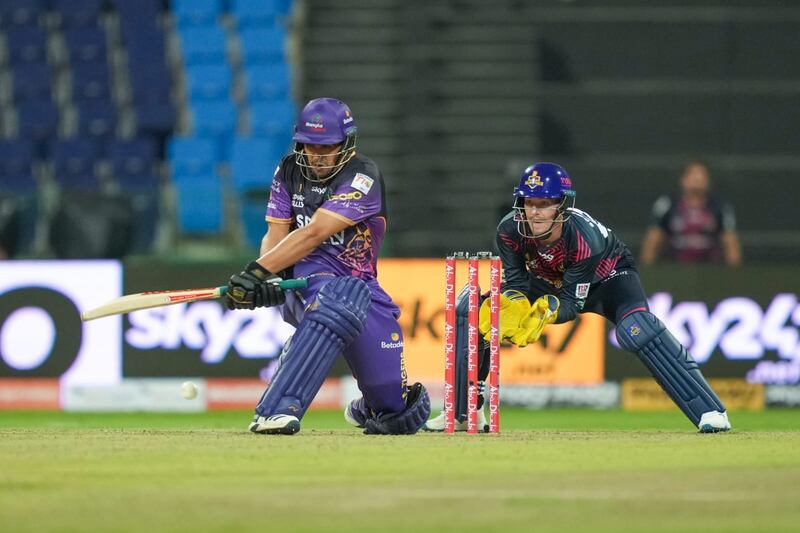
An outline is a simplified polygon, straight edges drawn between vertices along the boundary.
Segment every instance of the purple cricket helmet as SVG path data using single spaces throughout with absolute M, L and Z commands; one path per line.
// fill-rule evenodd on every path
M 323 97 L 311 100 L 305 105 L 298 118 L 293 136 L 295 160 L 306 179 L 316 182 L 324 182 L 331 178 L 355 155 L 357 131 L 355 119 L 349 107 L 341 100 Z M 341 145 L 340 150 L 331 155 L 337 155 L 335 165 L 311 165 L 304 149 L 304 144 L 330 146 Z M 330 170 L 329 174 L 322 178 L 316 176 L 311 168 Z
M 571 178 L 564 168 L 557 164 L 548 162 L 540 162 L 528 166 L 521 175 L 518 186 L 514 190 L 515 201 L 513 207 L 518 228 L 518 232 L 525 237 L 538 238 L 545 238 L 551 234 L 557 223 L 565 222 L 569 218 L 568 209 L 574 208 L 576 195 Z M 538 198 L 560 200 L 559 204 L 555 207 L 556 214 L 550 227 L 546 232 L 539 234 L 533 234 L 525 212 L 525 198 Z

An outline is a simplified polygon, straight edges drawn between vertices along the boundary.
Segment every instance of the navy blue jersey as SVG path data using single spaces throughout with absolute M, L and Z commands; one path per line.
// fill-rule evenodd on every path
M 553 294 L 559 297 L 561 304 L 558 315 L 557 323 L 570 321 L 583 310 L 587 298 L 598 285 L 622 271 L 636 270 L 634 259 L 626 245 L 609 229 L 586 213 L 578 209 L 568 209 L 569 218 L 564 222 L 561 237 L 552 244 L 546 245 L 532 238 L 522 236 L 518 231 L 513 211 L 503 218 L 497 228 L 496 247 L 502 261 L 504 278 L 502 290 L 512 289 L 522 291 L 532 301 L 545 294 Z
M 350 224 L 347 228 L 329 238 L 296 265 L 294 275 L 302 276 L 322 271 L 368 279 L 377 278 L 377 261 L 381 244 L 385 236 L 387 222 L 384 181 L 381 172 L 372 160 L 360 154 L 355 154 L 332 179 L 324 183 L 315 183 L 304 178 L 292 155 L 284 157 L 274 174 L 266 216 L 267 222 L 290 224 L 292 229 L 307 225 L 319 209 Z

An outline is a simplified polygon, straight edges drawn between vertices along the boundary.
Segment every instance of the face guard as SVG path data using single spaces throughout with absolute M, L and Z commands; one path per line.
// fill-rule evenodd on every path
M 514 219 L 517 223 L 518 232 L 524 237 L 538 239 L 546 238 L 551 235 L 556 226 L 568 220 L 570 216 L 569 210 L 575 206 L 576 193 L 572 188 L 572 180 L 563 168 L 553 163 L 537 163 L 526 168 L 520 179 L 519 186 L 514 189 L 515 200 L 513 206 L 515 212 Z M 556 215 L 547 230 L 541 233 L 534 234 L 526 214 L 524 205 L 527 198 L 538 198 L 556 200 L 561 200 L 555 207 Z
M 332 179 L 356 153 L 357 128 L 351 111 L 345 103 L 332 98 L 319 98 L 310 101 L 300 113 L 293 137 L 295 160 L 306 180 L 319 183 Z M 336 156 L 335 162 L 331 165 L 311 165 L 304 149 L 305 144 L 330 146 L 341 145 L 340 150 L 331 154 Z M 313 169 L 330 171 L 324 178 L 317 177 Z

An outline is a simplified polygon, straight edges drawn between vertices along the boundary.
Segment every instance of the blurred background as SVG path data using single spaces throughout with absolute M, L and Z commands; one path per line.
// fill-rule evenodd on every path
M 56 378 L 81 364 L 45 365 L 58 339 L 77 337 L 74 361 L 79 361 L 95 330 L 73 322 L 74 310 L 122 293 L 219 283 L 258 252 L 272 170 L 289 149 L 295 115 L 307 100 L 324 95 L 347 101 L 359 125 L 359 151 L 376 160 L 386 176 L 391 227 L 382 252 L 385 273 L 397 269 L 398 281 L 383 280 L 404 307 L 407 343 L 425 335 L 438 344 L 439 297 L 403 294 L 405 258 L 440 258 L 448 251 L 490 249 L 497 221 L 511 206 L 511 192 L 522 170 L 532 161 L 555 160 L 571 173 L 578 193 L 577 204 L 616 231 L 638 256 L 658 197 L 678 193 L 683 164 L 698 157 L 707 164 L 713 193 L 725 201 L 743 251 L 741 266 L 658 264 L 643 268 L 643 278 L 675 334 L 718 365 L 719 376 L 793 385 L 800 381 L 799 313 L 794 272 L 800 261 L 800 227 L 793 184 L 800 170 L 800 6 L 788 0 L 548 1 L 496 0 L 0 0 L 0 257 L 10 258 L 0 270 L 0 347 L 3 376 Z M 123 319 L 99 343 L 120 357 L 109 377 L 85 382 L 113 383 L 130 376 L 263 377 L 283 337 L 260 336 L 264 349 L 212 342 L 211 319 L 225 322 L 227 314 L 216 305 Z M 54 307 L 42 316 L 18 312 L 30 303 L 29 287 L 69 295 L 73 307 Z M 608 359 L 594 382 L 616 382 L 641 370 L 621 355 Z M 8 339 L 24 327 L 31 331 L 53 331 L 53 342 L 35 354 Z M 552 360 L 521 381 L 571 384 L 576 378 L 554 378 Z M 54 288 L 78 264 L 76 288 Z M 87 291 L 87 275 L 110 280 L 103 290 Z M 615 346 L 601 331 L 595 351 L 614 353 Z M 439 279 L 438 267 L 425 262 L 420 276 Z M 265 314 L 263 332 L 278 318 Z

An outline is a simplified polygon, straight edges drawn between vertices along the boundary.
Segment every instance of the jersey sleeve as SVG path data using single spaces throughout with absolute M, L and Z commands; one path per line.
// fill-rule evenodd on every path
M 670 197 L 665 195 L 658 198 L 654 203 L 651 210 L 651 219 L 650 223 L 651 227 L 657 227 L 666 231 L 669 226 L 669 216 L 672 206 L 672 201 Z
M 495 248 L 501 260 L 503 271 L 503 279 L 501 291 L 512 290 L 517 290 L 526 295 L 529 289 L 529 279 L 525 263 L 524 255 L 520 242 L 506 230 L 501 225 L 498 229 L 496 236 Z
M 293 215 L 290 195 L 280 166 L 278 166 L 273 177 L 265 220 L 270 223 L 287 224 L 291 224 Z
M 356 173 L 352 179 L 346 181 L 337 188 L 331 197 L 317 209 L 353 225 L 382 212 L 382 197 L 381 184 L 379 180 L 362 173 Z

